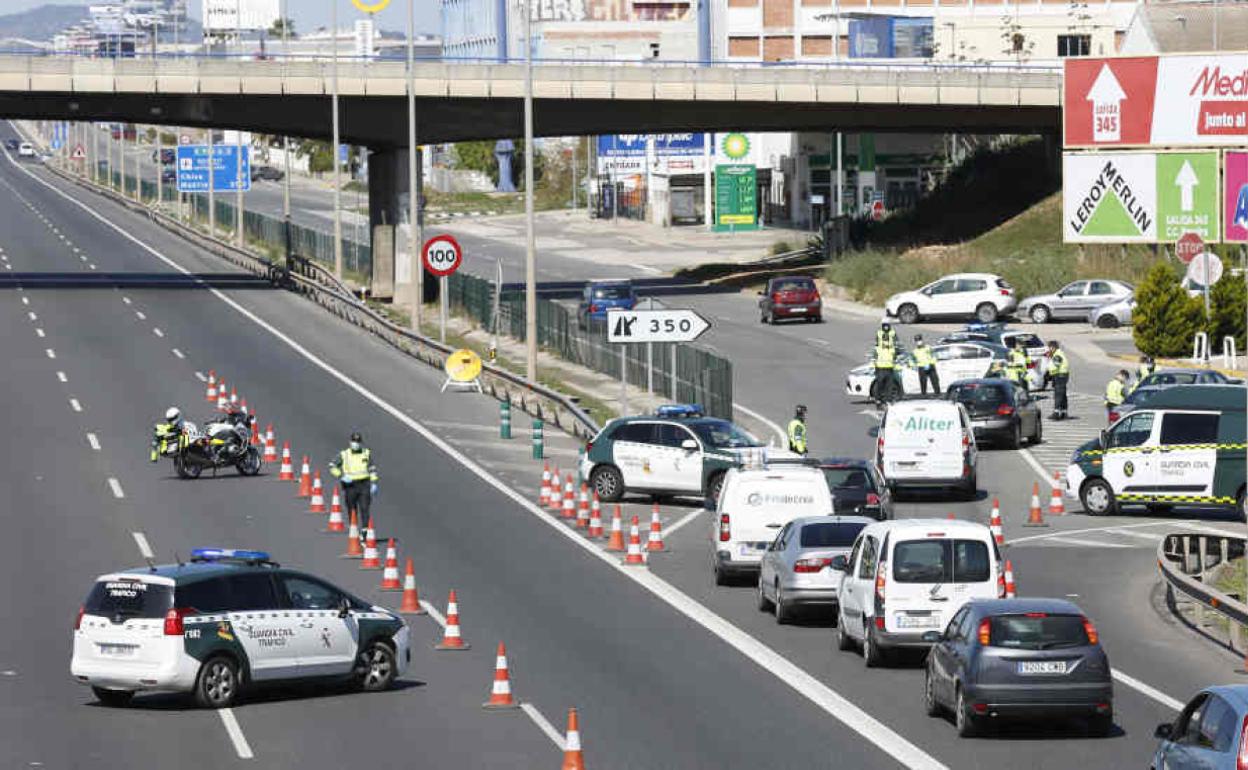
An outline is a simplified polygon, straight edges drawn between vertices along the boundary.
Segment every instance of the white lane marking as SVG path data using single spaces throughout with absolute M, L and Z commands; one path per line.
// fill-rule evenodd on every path
M 1017 451 L 1023 458 L 1036 472 L 1043 482 L 1047 484 L 1051 487 L 1060 488 L 1062 485 L 1060 481 L 1055 480 L 1051 474 L 1042 466 L 1032 453 L 1029 448 L 1023 448 Z
M 1242 531 L 1237 533 L 1233 531 L 1225 530 L 1210 526 L 1206 524 L 1192 522 L 1184 525 L 1185 528 L 1192 529 L 1197 531 L 1227 538 L 1242 538 L 1246 535 Z
M 520 708 L 555 745 L 561 751 L 565 749 L 565 738 L 558 731 L 540 712 L 537 708 L 530 703 L 526 702 L 521 702 Z
M 648 273 L 662 275 L 663 271 L 659 269 L 646 265 L 642 265 L 638 264 L 633 266 L 634 268 Z
M 431 619 L 432 619 L 441 626 L 445 628 L 447 624 L 446 618 L 438 611 L 436 607 L 429 602 L 424 600 L 420 601 L 421 606 L 425 609 Z
M 198 283 L 209 293 L 285 344 L 306 360 L 417 434 L 550 528 L 621 576 L 633 581 L 753 661 L 761 668 L 905 766 L 919 770 L 947 770 L 946 766 L 799 666 L 649 571 L 626 567 L 611 553 L 599 550 L 596 544 L 581 537 L 576 530 L 568 528 L 419 422 L 337 369 L 323 361 L 296 341 L 219 290 L 198 279 Z M 76 199 L 17 164 L 6 151 L 6 158 L 20 171 L 182 274 L 192 276 L 191 272 Z
M 23 305 L 29 305 L 29 298 L 25 297 L 21 297 Z
M 129 297 L 123 295 L 122 300 L 124 304 L 129 305 L 131 304 L 131 301 Z
M 1160 534 L 1148 532 L 1138 532 L 1123 528 L 1112 528 L 1105 531 L 1119 535 L 1154 541 L 1164 540 L 1165 536 Z
M 88 266 L 90 270 L 96 270 L 97 268 L 95 264 L 93 263 L 89 263 Z
M 158 327 L 154 327 L 153 332 L 156 336 L 164 338 L 164 332 Z
M 1064 537 L 1073 535 L 1102 532 L 1119 529 L 1133 529 L 1166 526 L 1176 527 L 1181 526 L 1186 526 L 1189 522 L 1157 521 L 1142 523 L 1069 530 L 1058 532 L 1012 538 L 1009 542 L 1016 544 L 1023 542 L 1049 539 L 1055 537 Z
M 181 359 L 185 359 L 185 355 L 177 348 L 173 348 L 171 351 L 177 358 Z
M 82 407 L 79 401 L 75 398 L 70 398 L 69 402 L 73 411 L 78 412 L 83 412 Z
M 154 554 L 144 533 L 136 530 L 132 535 L 140 552 L 142 558 L 147 559 L 154 559 Z
M 100 451 L 101 447 L 97 435 L 91 432 L 87 432 L 86 437 L 89 444 L 94 451 Z
M 143 312 L 139 311 L 135 311 L 135 313 L 136 317 L 140 320 L 146 320 L 146 316 Z
M 231 708 L 224 708 L 217 711 L 237 754 L 240 759 L 253 759 L 254 755 Z
M 108 477 L 108 484 L 115 498 L 120 499 L 124 498 L 125 495 L 119 482 L 115 477 Z
M 29 320 L 33 322 L 38 320 L 38 318 L 36 314 L 32 311 L 30 311 L 29 313 L 28 311 L 28 316 Z
M 43 329 L 41 328 L 36 328 L 36 333 L 39 338 L 44 338 L 46 335 Z
M 196 371 L 195 376 L 202 382 L 207 382 L 207 378 L 202 372 Z
M 761 414 L 750 409 L 739 403 L 734 402 L 733 407 L 743 412 L 747 415 L 762 422 L 767 426 L 774 430 L 779 438 L 781 445 L 787 448 L 788 437 L 784 430 L 781 429 L 779 425 L 773 422 Z
M 56 355 L 54 349 L 48 348 L 45 352 L 50 359 L 55 359 Z
M 57 376 L 59 381 L 63 383 L 68 383 L 67 375 L 62 371 L 57 371 Z
M 1048 538 L 1047 542 L 1081 546 L 1087 547 L 1110 548 L 1131 548 L 1132 546 L 1124 544 L 1102 541 L 1089 540 L 1065 537 L 1060 535 L 1055 535 Z
M 1115 679 L 1132 688 L 1144 695 L 1176 711 L 1181 711 L 1184 707 L 1184 703 L 1154 688 L 1139 680 L 1124 673 L 1118 669 L 1114 668 L 1111 673 Z
M 695 519 L 706 511 L 703 509 L 698 509 L 686 515 L 665 529 L 663 533 L 665 537 L 669 536 L 673 534 Z

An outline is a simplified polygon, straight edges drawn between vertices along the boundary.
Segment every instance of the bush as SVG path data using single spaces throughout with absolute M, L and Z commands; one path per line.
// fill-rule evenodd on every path
M 1210 316 L 1206 327 L 1209 337 L 1211 351 L 1221 351 L 1223 337 L 1234 336 L 1237 352 L 1246 350 L 1245 328 L 1246 320 L 1245 315 L 1248 310 L 1248 287 L 1243 280 L 1227 273 L 1210 291 Z
M 1156 357 L 1169 357 L 1180 356 L 1191 350 L 1193 336 L 1205 327 L 1202 299 L 1189 296 L 1179 283 L 1179 275 L 1170 262 L 1162 261 L 1155 264 L 1135 291 L 1137 306 L 1133 313 L 1133 333 L 1135 345 L 1142 353 Z

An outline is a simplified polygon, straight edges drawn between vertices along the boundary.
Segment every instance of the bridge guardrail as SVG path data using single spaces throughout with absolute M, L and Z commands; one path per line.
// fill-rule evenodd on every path
M 1209 582 L 1213 569 L 1230 564 L 1231 559 L 1244 557 L 1246 538 L 1196 532 L 1167 534 L 1157 546 L 1158 567 L 1167 591 L 1167 601 L 1197 632 L 1209 637 L 1242 655 L 1248 655 L 1248 605 L 1243 594 L 1235 595 L 1224 593 Z M 1193 618 L 1187 618 L 1181 611 L 1180 602 L 1191 603 Z M 1208 613 L 1225 622 L 1225 630 L 1219 622 L 1208 623 Z

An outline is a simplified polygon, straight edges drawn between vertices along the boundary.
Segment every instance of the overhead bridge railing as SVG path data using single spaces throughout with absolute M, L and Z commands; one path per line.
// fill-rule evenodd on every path
M 1167 591 L 1166 601 L 1180 617 L 1196 631 L 1243 655 L 1248 656 L 1248 580 L 1240 575 L 1238 591 L 1225 592 L 1218 587 L 1221 577 L 1232 568 L 1232 560 L 1244 558 L 1246 538 L 1203 532 L 1182 532 L 1168 535 L 1158 544 L 1157 557 L 1159 569 Z

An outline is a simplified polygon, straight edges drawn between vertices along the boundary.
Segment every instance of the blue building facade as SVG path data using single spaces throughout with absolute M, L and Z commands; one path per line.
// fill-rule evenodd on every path
M 507 0 L 440 0 L 441 29 L 444 58 L 451 61 L 465 59 L 493 61 L 505 61 L 508 57 Z

